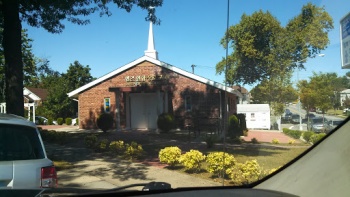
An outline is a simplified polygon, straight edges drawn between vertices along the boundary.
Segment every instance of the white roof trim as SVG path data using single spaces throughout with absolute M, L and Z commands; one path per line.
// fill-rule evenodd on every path
M 74 97 L 85 90 L 94 86 L 97 84 L 102 82 L 128 69 L 132 67 L 145 61 L 147 61 L 159 66 L 163 67 L 187 77 L 212 86 L 224 91 L 234 94 L 242 98 L 242 94 L 240 92 L 229 87 L 224 88 L 226 87 L 224 85 L 199 76 L 183 70 L 171 65 L 153 58 L 146 56 L 144 56 L 140 58 L 121 67 L 95 80 L 73 91 L 68 93 L 68 97 Z
M 23 92 L 24 96 L 28 96 L 29 98 L 35 101 L 37 101 L 41 100 L 41 98 L 29 90 L 28 88 L 24 87 Z

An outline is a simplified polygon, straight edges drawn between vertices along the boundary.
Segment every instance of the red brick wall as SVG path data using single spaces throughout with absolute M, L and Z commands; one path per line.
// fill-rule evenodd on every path
M 168 108 L 170 112 L 174 113 L 178 120 L 179 127 L 184 127 L 186 117 L 189 117 L 193 119 L 194 113 L 204 123 L 212 122 L 218 119 L 220 115 L 220 91 L 213 87 L 175 73 L 167 69 L 160 67 L 148 62 L 144 62 L 136 66 L 100 83 L 85 91 L 79 95 L 79 108 L 80 128 L 85 128 L 87 129 L 96 128 L 96 119 L 103 110 L 104 104 L 104 98 L 109 97 L 110 99 L 111 112 L 113 115 L 116 108 L 115 104 L 116 102 L 115 93 L 109 91 L 109 88 L 118 87 L 127 87 L 134 82 L 127 82 L 126 78 L 128 75 L 130 80 L 132 76 L 145 76 L 146 78 L 149 76 L 157 76 L 158 80 L 152 80 L 148 88 L 136 89 L 132 91 L 147 91 L 154 92 L 159 89 L 168 91 L 170 100 Z M 120 119 L 122 127 L 125 127 L 126 122 L 125 105 L 125 98 L 123 98 L 124 94 L 120 94 L 120 108 L 121 114 Z M 186 95 L 191 96 L 193 108 L 192 112 L 185 112 L 185 101 L 184 99 Z M 236 105 L 230 109 L 230 113 L 236 113 Z M 228 94 L 232 97 L 234 103 L 236 103 L 235 95 Z

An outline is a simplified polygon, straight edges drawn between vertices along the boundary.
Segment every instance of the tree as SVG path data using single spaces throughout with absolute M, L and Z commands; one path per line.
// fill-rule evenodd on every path
M 334 83 L 337 79 L 337 75 L 334 73 L 313 73 L 313 76 L 311 77 L 309 82 L 305 80 L 301 81 L 298 83 L 298 87 L 300 91 L 300 96 L 301 102 L 306 109 L 308 110 L 312 107 L 314 107 L 318 108 L 322 110 L 322 112 L 325 112 L 333 107 L 332 98 L 334 95 L 335 90 Z
M 27 31 L 28 30 L 24 29 L 22 31 L 22 35 L 21 48 L 23 56 L 23 66 L 24 64 L 23 73 L 23 79 L 24 84 L 26 84 L 30 83 L 32 76 L 34 76 L 36 72 L 36 59 L 32 51 L 32 47 L 31 43 L 34 41 L 28 37 Z M 4 102 L 5 100 L 6 79 L 5 78 L 5 65 L 4 50 L 2 46 L 0 46 L 0 102 Z M 3 40 L 2 37 L 3 30 L 0 26 L 0 42 Z
M 87 19 L 81 19 L 80 16 L 87 16 L 100 10 L 100 15 L 111 15 L 107 5 L 114 3 L 117 7 L 130 12 L 133 5 L 137 6 L 148 11 L 148 15 L 145 19 L 159 24 L 160 23 L 155 14 L 155 10 L 151 7 L 157 7 L 162 5 L 162 0 L 93 0 L 63 0 L 41 1 L 13 0 L 2 0 L 0 4 L 0 10 L 3 22 L 1 27 L 3 28 L 2 40 L 2 44 L 4 51 L 5 65 L 4 69 L 5 75 L 5 90 L 7 109 L 7 113 L 11 113 L 22 116 L 24 115 L 24 110 L 23 106 L 18 104 L 23 102 L 23 64 L 21 46 L 22 34 L 22 29 L 21 22 L 27 22 L 30 26 L 37 27 L 41 27 L 52 33 L 58 33 L 62 32 L 65 26 L 62 22 L 66 20 L 75 24 L 81 25 L 85 25 L 91 22 Z
M 302 64 L 307 57 L 312 58 L 327 46 L 329 42 L 328 37 L 328 31 L 333 28 L 333 23 L 332 19 L 324 9 L 316 6 L 310 3 L 302 7 L 301 13 L 290 21 L 286 27 L 281 27 L 280 22 L 268 12 L 258 11 L 249 16 L 243 13 L 240 23 L 229 28 L 221 42 L 222 46 L 226 47 L 226 35 L 233 51 L 228 58 L 228 67 L 226 80 L 230 84 L 240 83 L 247 84 L 251 84 L 290 72 L 296 67 L 303 68 Z M 217 74 L 225 71 L 226 63 L 226 59 L 225 58 L 216 65 Z M 298 66 L 296 62 L 299 62 Z
M 89 66 L 84 66 L 77 61 L 70 65 L 66 73 L 59 74 L 59 73 L 51 71 L 52 74 L 42 78 L 42 87 L 48 89 L 48 96 L 47 100 L 43 103 L 42 110 L 48 117 L 56 118 L 61 117 L 65 118 L 68 117 L 72 117 L 76 115 L 78 106 L 77 107 L 77 102 L 72 100 L 73 99 L 68 98 L 67 93 L 84 85 L 90 82 L 94 79 L 91 75 Z M 50 68 L 45 65 L 42 69 L 50 71 Z
M 268 79 L 261 80 L 263 81 L 251 90 L 252 97 L 254 98 L 254 103 L 264 104 L 268 104 L 272 107 L 274 115 L 278 116 L 282 114 L 283 114 L 286 101 L 287 103 L 292 102 L 296 100 L 297 98 L 297 93 L 289 79 L 289 76 L 282 77 L 280 76 L 276 76 L 268 80 Z

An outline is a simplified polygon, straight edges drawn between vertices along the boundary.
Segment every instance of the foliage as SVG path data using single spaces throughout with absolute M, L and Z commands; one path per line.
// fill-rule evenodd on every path
M 288 143 L 289 144 L 291 145 L 295 143 L 295 140 L 289 140 Z
M 205 156 L 201 152 L 197 150 L 193 150 L 191 149 L 190 151 L 185 153 L 186 154 L 181 155 L 181 156 L 179 159 L 179 163 L 183 165 L 187 170 L 194 170 L 198 172 L 201 168 L 201 163 L 205 160 Z
M 53 125 L 53 119 L 52 118 L 48 118 L 48 125 Z
M 300 138 L 302 134 L 302 132 L 298 130 L 292 130 L 287 128 L 283 128 L 283 133 L 289 136 L 294 138 L 295 139 L 300 139 Z
M 309 143 L 312 135 L 314 135 L 314 132 L 310 131 L 306 131 L 304 132 L 303 133 L 303 139 L 307 142 Z
M 270 104 L 271 107 L 275 116 L 278 116 L 284 113 L 284 103 L 289 102 L 287 103 L 294 101 L 298 98 L 296 90 L 293 87 L 290 79 L 291 73 L 286 73 L 288 74 L 274 76 L 269 79 L 264 79 L 257 85 L 251 90 L 252 97 L 254 98 L 254 103 L 261 104 Z
M 126 157 L 130 158 L 132 158 L 130 159 L 139 157 L 143 154 L 143 150 L 142 145 L 138 144 L 134 141 L 129 144 L 125 144 L 125 152 L 124 152 Z
M 314 144 L 320 140 L 327 135 L 324 133 L 318 133 L 320 134 L 315 134 L 310 137 L 310 141 L 313 145 Z
M 85 17 L 98 11 L 100 11 L 100 15 L 112 15 L 107 6 L 111 3 L 116 4 L 118 8 L 123 9 L 129 12 L 131 11 L 133 4 L 143 9 L 148 11 L 148 15 L 145 19 L 156 23 L 160 23 L 155 14 L 155 9 L 151 8 L 162 6 L 162 0 L 141 0 L 137 1 L 117 0 L 119 1 L 105 0 L 101 1 L 79 0 L 59 2 L 57 1 L 32 1 L 20 0 L 18 1 L 1 1 L 1 8 L 2 24 L 3 30 L 2 39 L 6 70 L 5 75 L 5 91 L 8 113 L 15 114 L 20 116 L 24 116 L 24 111 L 23 106 L 17 104 L 23 102 L 23 57 L 21 48 L 22 40 L 21 32 L 22 30 L 22 23 L 27 22 L 30 26 L 37 27 L 41 27 L 52 33 L 58 33 L 62 32 L 65 26 L 61 21 L 68 21 L 80 25 L 85 25 L 89 23 L 89 19 L 83 19 L 79 17 L 81 16 Z
M 65 120 L 65 124 L 68 125 L 72 125 L 72 118 L 66 118 Z
M 109 145 L 109 149 L 112 154 L 119 154 L 124 153 L 125 149 L 125 146 L 124 141 L 120 140 L 118 141 L 112 141 Z
M 230 177 L 232 182 L 236 185 L 241 185 L 248 184 L 254 182 L 259 179 L 259 178 L 262 173 L 262 169 L 258 163 L 257 160 L 249 160 L 251 161 L 247 161 L 244 163 L 238 163 L 230 168 L 227 169 L 226 172 L 229 176 Z
M 105 132 L 113 127 L 113 116 L 111 114 L 107 113 L 102 113 L 97 119 L 97 123 L 96 121 L 98 128 L 99 128 L 104 132 Z
M 309 81 L 303 80 L 298 83 L 298 87 L 301 93 L 300 96 L 301 102 L 306 110 L 308 111 L 312 108 L 318 108 L 325 112 L 337 105 L 334 100 L 340 100 L 336 96 L 337 94 L 343 86 L 339 86 L 339 78 L 336 73 L 319 73 L 313 73 L 313 76 L 310 77 Z
M 221 177 L 220 173 L 229 168 L 230 168 L 236 164 L 236 160 L 232 154 L 221 152 L 211 152 L 213 153 L 209 153 L 206 158 L 207 167 L 207 171 Z
M 282 27 L 279 21 L 269 12 L 258 11 L 249 16 L 247 14 L 243 14 L 239 23 L 229 28 L 221 42 L 225 49 L 227 41 L 233 49 L 227 60 L 229 67 L 227 73 L 227 82 L 230 84 L 238 83 L 251 84 L 276 76 L 283 75 L 290 72 L 297 67 L 303 68 L 302 64 L 297 65 L 295 62 L 306 59 L 308 57 L 313 57 L 326 47 L 329 44 L 328 33 L 333 27 L 333 22 L 331 18 L 324 8 L 309 3 L 301 8 L 301 13 L 291 20 L 289 22 L 286 27 Z M 224 57 L 216 66 L 216 72 L 220 73 L 224 72 L 226 64 L 226 60 Z
M 229 115 L 228 126 L 228 135 L 232 137 L 238 137 L 243 135 L 243 131 L 239 124 L 239 121 L 236 115 L 231 115 L 230 117 Z
M 97 144 L 98 140 L 97 136 L 92 134 L 93 135 L 89 135 L 84 138 L 85 145 L 89 148 L 95 148 Z
M 174 116 L 168 113 L 163 113 L 159 115 L 157 121 L 157 125 L 160 130 L 164 132 L 167 132 L 174 128 L 175 124 L 175 121 Z
M 59 132 L 52 130 L 40 130 L 40 133 L 43 140 L 49 142 L 63 145 L 67 140 L 68 138 L 69 137 L 67 132 Z
M 179 161 L 178 162 L 180 155 L 181 157 L 181 149 L 176 146 L 173 146 L 169 147 L 165 147 L 165 148 L 160 150 L 159 154 L 159 158 L 160 162 L 165 163 L 171 166 L 175 166 Z
M 241 113 L 239 114 L 237 114 L 237 116 L 239 123 L 240 126 L 243 131 L 243 132 L 247 132 L 248 130 L 246 124 L 246 115 Z M 246 136 L 245 133 L 244 136 Z
M 63 123 L 63 118 L 57 118 L 57 123 L 58 125 L 62 125 Z
M 275 138 L 273 140 L 272 138 L 272 143 L 275 144 L 279 144 L 279 140 Z
M 253 144 L 258 144 L 259 143 L 257 139 L 256 138 L 252 138 L 251 141 Z
M 212 148 L 214 145 L 218 140 L 218 136 L 214 135 L 209 135 L 205 137 L 205 141 L 207 146 L 207 148 Z
M 98 150 L 101 151 L 106 151 L 108 148 L 108 140 L 106 139 L 102 139 L 102 140 L 98 142 Z

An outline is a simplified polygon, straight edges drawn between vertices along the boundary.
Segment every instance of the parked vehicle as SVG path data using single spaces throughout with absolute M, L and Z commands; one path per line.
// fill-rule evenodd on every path
M 48 123 L 48 119 L 42 116 L 35 116 L 35 124 L 38 125 L 47 125 Z
M 293 114 L 291 117 L 291 123 L 296 124 L 300 123 L 300 115 L 297 114 Z
M 317 132 L 315 133 L 325 132 L 323 133 L 328 133 L 331 129 L 330 127 L 327 119 L 322 117 L 314 117 L 316 118 L 311 118 L 307 124 L 307 130 Z
M 316 113 L 319 114 L 323 114 L 324 112 L 320 109 L 316 109 Z
M 328 122 L 330 129 L 334 129 L 344 121 L 341 119 L 332 119 L 328 121 Z
M 44 146 L 39 131 L 34 123 L 24 118 L 9 114 L 0 114 L 0 188 L 14 189 L 33 188 L 50 188 L 57 187 L 57 177 L 56 170 L 51 160 L 47 158 Z

